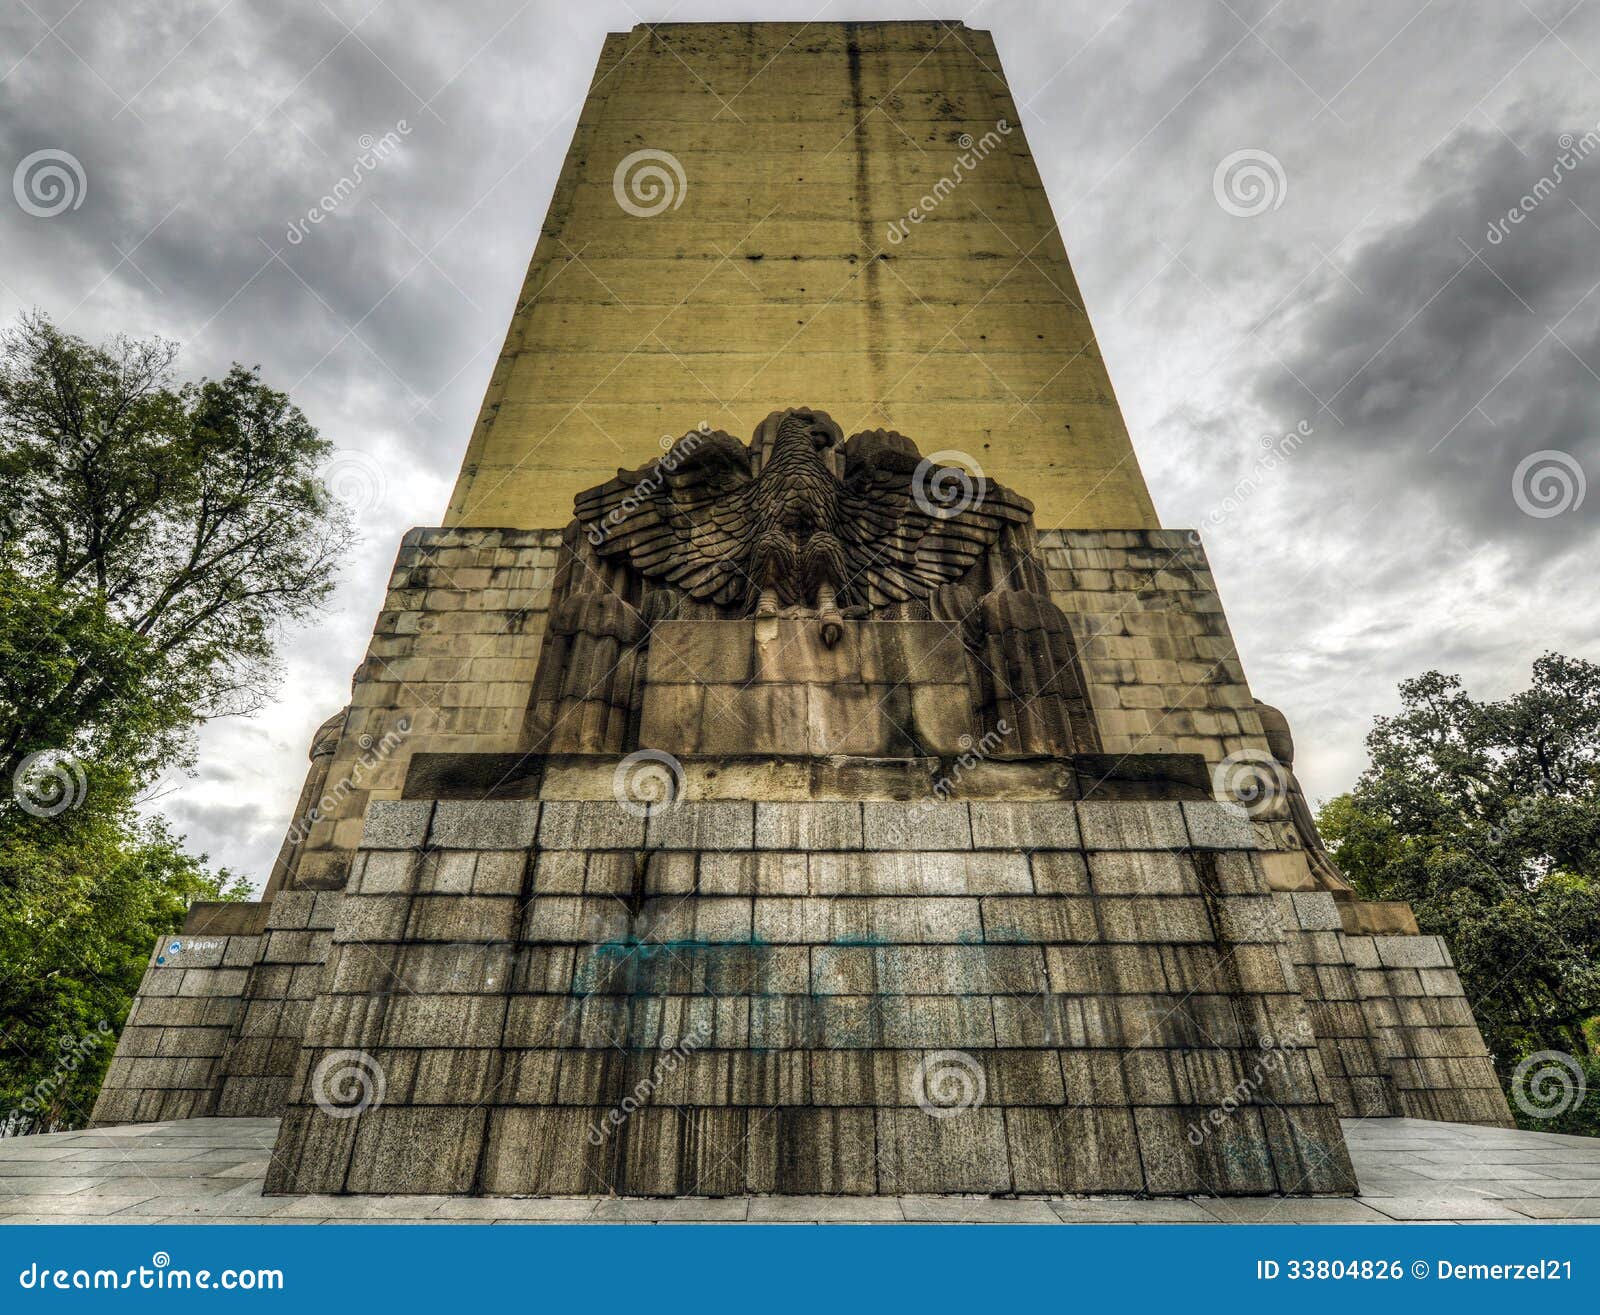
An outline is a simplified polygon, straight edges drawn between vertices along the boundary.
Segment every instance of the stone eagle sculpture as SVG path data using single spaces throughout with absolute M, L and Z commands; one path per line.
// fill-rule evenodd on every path
M 927 598 L 933 590 L 962 578 L 999 539 L 1007 524 L 1031 524 L 1032 504 L 1013 491 L 958 467 L 935 464 L 899 433 L 866 430 L 841 443 L 842 430 L 825 412 L 795 407 L 767 417 L 749 447 L 724 431 L 690 431 L 658 460 L 578 495 L 575 514 L 596 552 L 702 602 L 758 615 L 816 615 L 826 646 L 837 644 L 845 616 L 863 617 L 884 606 Z

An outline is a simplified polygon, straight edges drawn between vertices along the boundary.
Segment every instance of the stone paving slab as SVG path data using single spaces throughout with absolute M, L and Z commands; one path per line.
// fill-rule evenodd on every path
M 441 1196 L 263 1196 L 260 1191 L 278 1122 L 271 1119 L 200 1119 L 0 1140 L 0 1224 L 159 1223 L 582 1223 L 603 1224 L 733 1222 L 772 1224 L 871 1223 L 1457 1223 L 1462 1224 L 1600 1222 L 1600 1139 L 1401 1119 L 1345 1120 L 1343 1126 L 1361 1187 L 1360 1198 L 1000 1198 L 972 1196 L 680 1198 L 476 1198 Z

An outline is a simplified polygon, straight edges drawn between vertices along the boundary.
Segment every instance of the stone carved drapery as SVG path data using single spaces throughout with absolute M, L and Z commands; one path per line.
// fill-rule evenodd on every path
M 1281 770 L 1283 807 L 1294 834 L 1304 851 L 1311 870 L 1325 888 L 1337 891 L 1348 891 L 1350 886 L 1322 839 L 1309 803 L 1294 771 L 1295 750 L 1293 737 L 1286 717 L 1278 708 L 1256 700 L 1255 709 L 1261 720 L 1271 754 Z
M 740 619 L 752 616 L 815 617 L 822 644 L 833 647 L 846 619 L 947 621 L 957 627 L 966 647 L 977 729 L 999 732 L 998 753 L 1060 756 L 1099 748 L 1082 687 L 1071 625 L 1052 601 L 1034 550 L 1031 503 L 1001 484 L 923 458 L 912 441 L 893 431 L 865 431 L 846 440 L 825 412 L 793 407 L 763 420 L 749 446 L 723 431 L 690 430 L 659 459 L 580 494 L 564 540 L 530 713 L 530 747 L 541 752 L 614 753 L 635 748 L 650 626 L 663 619 Z
M 296 807 L 293 821 L 285 836 L 263 892 L 263 899 L 270 899 L 278 890 L 292 883 L 305 844 L 309 819 L 313 818 L 339 744 L 350 709 L 348 705 L 323 722 L 314 734 L 309 753 L 309 766 Z

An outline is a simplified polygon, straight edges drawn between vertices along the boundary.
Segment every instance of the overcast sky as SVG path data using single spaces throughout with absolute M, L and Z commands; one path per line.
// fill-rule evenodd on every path
M 160 805 L 211 859 L 262 879 L 286 827 L 314 726 L 345 702 L 402 532 L 439 521 L 604 35 L 644 20 L 954 18 L 993 31 L 1163 523 L 1202 529 L 1252 688 L 1291 716 L 1303 780 L 1315 799 L 1350 786 L 1374 715 L 1395 710 L 1397 681 L 1431 667 L 1457 672 L 1483 697 L 1518 688 L 1543 649 L 1596 657 L 1599 490 L 1576 496 L 1600 467 L 1600 135 L 1600 0 L 1155 0 L 958 4 L 680 3 L 637 12 L 624 3 L 427 3 L 422 0 L 0 0 L 0 160 L 14 185 L 0 212 L 0 319 L 37 306 L 79 336 L 163 334 L 180 342 L 188 376 L 257 363 L 342 450 L 332 475 L 357 510 L 365 541 L 324 624 L 285 636 L 281 695 L 254 717 L 204 729 L 196 777 L 171 781 Z M 36 151 L 68 152 L 83 170 L 70 207 L 50 217 L 27 213 L 14 171 Z M 333 215 L 292 246 L 286 235 L 363 150 L 405 121 L 401 145 Z M 1292 455 L 1264 469 L 1262 438 L 1300 428 Z

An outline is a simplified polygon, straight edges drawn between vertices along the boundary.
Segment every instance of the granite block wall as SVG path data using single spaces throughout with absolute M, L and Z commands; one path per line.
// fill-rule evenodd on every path
M 1339 1193 L 1353 1190 L 1350 1168 L 1249 828 L 1221 805 L 1162 803 L 684 803 L 646 819 L 606 800 L 378 804 L 333 933 L 326 989 L 313 1007 L 269 1181 L 269 1191 L 683 1194 L 941 1192 Z
M 95 1118 L 102 1123 L 174 1117 L 177 1112 L 275 1116 L 282 1111 L 299 1063 L 306 1020 L 327 980 L 342 896 L 370 800 L 397 800 L 413 753 L 516 749 L 544 628 L 556 531 L 415 530 L 404 540 L 316 819 L 296 819 L 306 832 L 289 885 L 263 911 L 264 924 L 229 951 L 228 975 L 193 981 L 230 994 L 179 994 L 164 965 L 148 974 Z M 1095 716 L 1108 753 L 1194 751 L 1214 765 L 1240 749 L 1264 751 L 1267 744 L 1200 546 L 1186 531 L 1043 531 L 1038 538 L 1055 600 L 1072 619 Z M 1424 966 L 1382 960 L 1432 952 L 1408 947 L 1418 937 L 1346 935 L 1280 822 L 1256 822 L 1251 865 L 1275 894 L 1288 965 L 1317 1037 L 1318 1081 L 1340 1115 L 1401 1113 L 1503 1124 L 1509 1117 L 1448 958 Z M 849 937 L 853 923 L 833 928 L 822 909 L 846 906 L 833 884 L 850 847 L 823 822 L 756 811 L 764 826 L 785 828 L 783 846 L 760 842 L 762 881 L 782 871 L 802 904 L 788 915 Z M 955 896 L 968 867 L 954 868 L 927 815 L 915 821 L 931 847 L 909 869 Z M 582 835 L 573 830 L 542 836 L 540 845 L 566 857 L 533 862 L 527 880 L 572 882 Z M 1056 850 L 1019 836 L 1011 857 L 984 849 L 986 871 L 1023 859 L 1030 871 L 1063 863 Z M 683 860 L 634 856 L 635 879 L 657 896 L 656 883 L 685 880 Z M 855 895 L 880 901 L 847 906 L 873 937 L 880 919 L 902 918 L 887 898 L 913 886 Z M 622 883 L 628 845 L 599 837 L 595 880 Z M 726 881 L 731 861 L 713 848 L 695 862 L 692 880 Z M 971 907 L 957 902 L 939 909 L 956 939 L 971 932 Z M 1020 890 L 977 893 L 979 916 L 1009 907 L 992 901 L 1042 893 Z M 886 841 L 871 811 L 863 814 L 863 854 Z M 661 906 L 629 893 L 631 916 L 651 920 Z M 540 951 L 547 962 L 576 956 L 576 939 Z M 548 891 L 551 898 L 594 900 L 595 891 Z M 550 826 L 575 826 L 575 814 L 557 806 Z M 839 1016 L 831 1004 L 807 1008 L 806 1019 Z M 413 953 L 377 940 L 404 967 Z M 567 917 L 590 905 L 539 905 Z M 1068 941 L 1043 954 L 1046 975 Z M 806 941 L 813 951 L 866 948 Z M 1083 955 L 1098 964 L 1112 950 Z
M 213 930 L 186 931 L 162 937 L 152 949 L 149 962 L 93 1111 L 93 1122 L 100 1124 L 158 1121 L 215 1115 L 222 1066 L 230 1037 L 242 1011 L 244 986 L 263 939 L 253 926 L 255 906 L 246 906 L 232 933 Z
M 367 655 L 355 676 L 350 710 L 326 779 L 325 804 L 316 817 L 295 819 L 307 836 L 290 884 L 299 888 L 338 889 L 343 884 L 369 799 L 399 798 L 412 755 L 421 752 L 495 752 L 519 749 L 549 602 L 560 531 L 412 529 L 403 539 Z
M 341 894 L 336 891 L 283 890 L 267 906 L 266 925 L 218 1073 L 215 1113 L 222 1116 L 269 1117 L 282 1111 L 307 1014 L 319 990 Z

